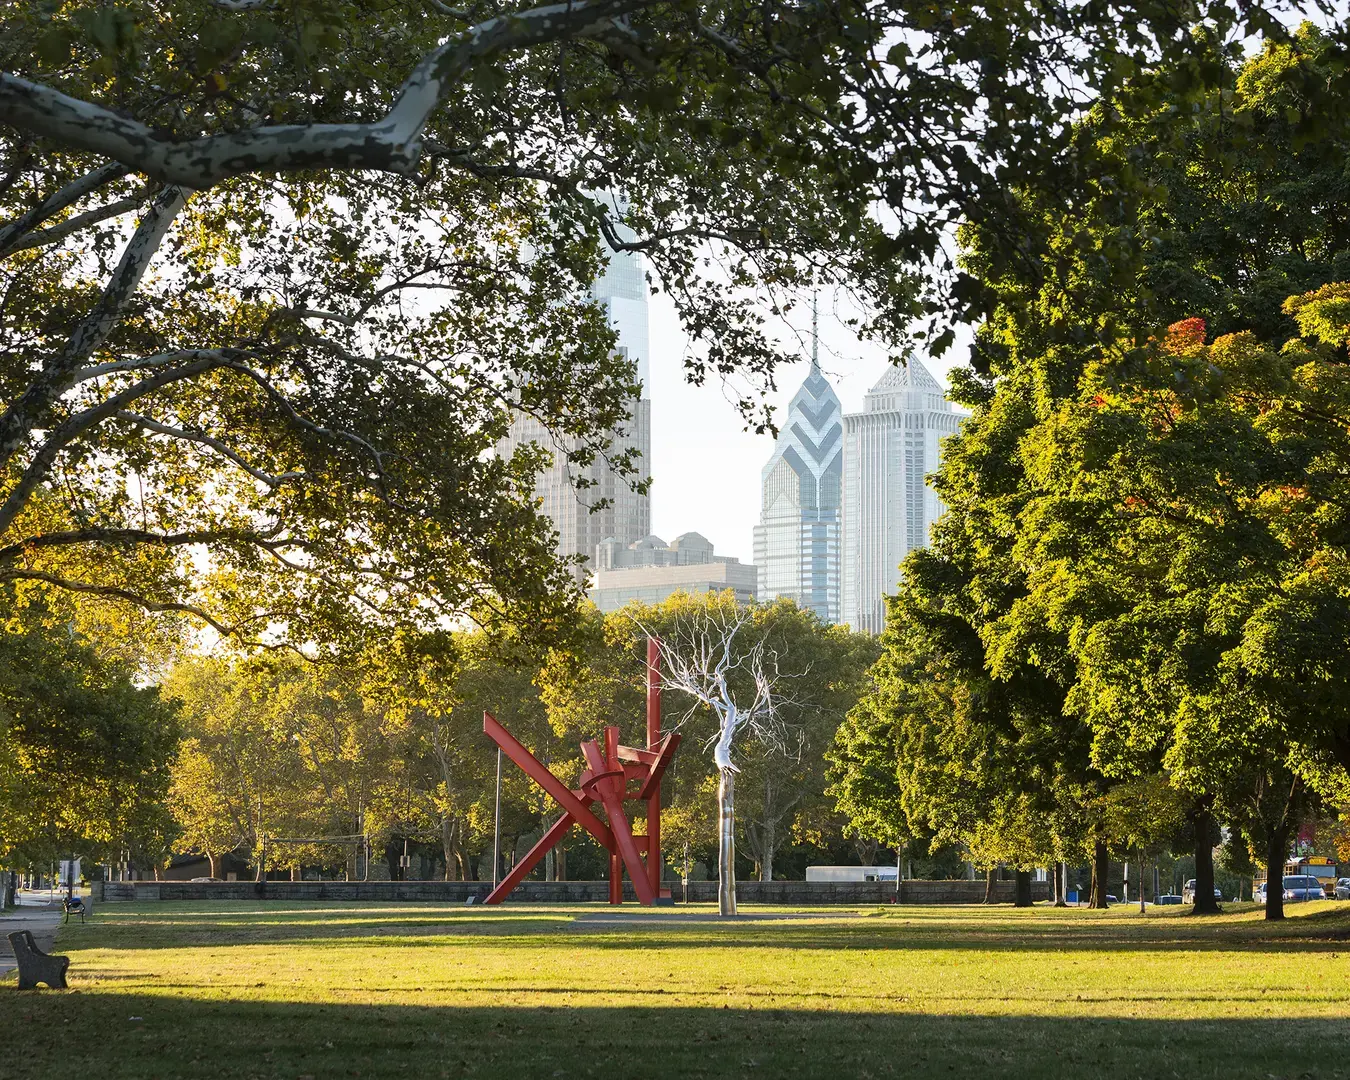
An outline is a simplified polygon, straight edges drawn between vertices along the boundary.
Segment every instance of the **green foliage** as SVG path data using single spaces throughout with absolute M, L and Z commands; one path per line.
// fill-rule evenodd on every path
M 1330 790 L 1350 754 L 1341 678 L 1347 591 L 1338 569 L 1344 561 L 1344 285 L 1350 263 L 1343 165 L 1348 142 L 1339 105 L 1312 94 L 1317 80 L 1340 77 L 1334 40 L 1308 27 L 1238 66 L 1215 49 L 1216 88 L 1172 90 L 1146 107 L 1103 102 L 1074 136 L 1110 176 L 1130 175 L 1126 200 L 1112 180 L 1069 215 L 1031 188 L 1021 193 L 1028 213 L 1044 221 L 1050 241 L 1037 269 L 1000 262 L 979 223 L 963 230 L 966 265 L 999 298 L 996 312 L 979 330 L 972 374 L 954 387 L 975 413 L 948 445 L 936 485 L 950 511 L 935 529 L 932 548 L 909 559 L 870 713 L 855 720 L 848 783 L 876 794 L 853 813 L 858 823 L 892 814 L 887 763 L 898 763 L 898 797 L 912 835 L 938 835 L 1006 861 L 1061 855 L 1082 842 L 1128 847 L 1161 843 L 1191 809 L 1211 806 L 1258 831 L 1288 828 L 1290 773 Z
M 1183 101 L 1201 100 L 1232 40 L 1276 28 L 1260 5 L 1209 4 L 1204 35 L 1186 33 L 1195 14 L 1151 0 L 1068 8 L 966 1 L 945 12 L 904 0 L 820 5 L 596 0 L 566 8 L 303 0 L 238 5 L 187 0 L 11 4 L 0 49 L 0 280 L 6 297 L 0 334 L 0 580 L 36 582 L 154 611 L 182 611 L 244 641 L 286 642 L 352 654 L 389 633 L 435 631 L 448 619 L 506 619 L 545 636 L 567 618 L 579 591 L 533 501 L 533 478 L 550 452 L 582 465 L 605 453 L 630 410 L 634 373 L 589 292 L 611 246 L 642 253 L 694 342 L 685 362 L 690 380 L 728 379 L 749 423 L 769 427 L 763 396 L 784 353 L 765 327 L 794 290 L 821 280 L 856 287 L 875 314 L 860 330 L 898 348 L 911 322 L 938 352 L 953 339 L 941 315 L 983 313 L 991 294 L 945 258 L 948 224 L 963 216 L 980 227 L 985 264 L 1006 269 L 1046 246 L 1045 217 L 1007 195 L 1016 180 L 1058 205 L 1094 194 L 1093 213 L 1106 220 L 1135 183 L 1117 157 L 1077 143 L 1072 121 L 1095 91 L 1143 110 L 1183 86 Z M 502 450 L 514 409 L 541 420 L 550 438 Z M 614 455 L 635 484 L 636 459 Z
M 173 827 L 161 810 L 169 779 L 168 764 L 179 735 L 178 716 L 156 687 L 139 686 L 135 669 L 119 657 L 98 652 L 66 619 L 44 623 L 32 609 L 9 619 L 0 634 L 0 865 L 11 867 L 40 865 L 76 854 L 93 861 L 120 861 L 124 852 L 155 863 L 166 854 Z

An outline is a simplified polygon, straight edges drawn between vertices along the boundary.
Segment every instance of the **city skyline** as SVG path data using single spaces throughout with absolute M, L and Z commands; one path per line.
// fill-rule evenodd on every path
M 652 345 L 649 366 L 652 393 L 651 448 L 652 472 L 651 531 L 664 537 L 695 529 L 715 544 L 718 550 L 746 561 L 753 560 L 753 532 L 761 510 L 761 469 L 774 449 L 774 436 L 745 431 L 743 419 L 715 381 L 696 388 L 684 382 L 683 356 L 688 343 L 669 300 L 659 293 L 649 298 L 648 314 Z M 819 359 L 822 373 L 838 394 L 844 414 L 863 411 L 865 394 L 891 367 L 887 353 L 873 342 L 861 341 L 844 322 L 857 314 L 844 300 L 822 292 L 819 325 Z M 797 325 L 779 324 L 780 338 L 797 343 L 800 361 L 780 368 L 777 392 L 767 395 L 781 427 L 791 401 L 810 369 L 810 299 L 797 305 Z M 925 358 L 925 364 L 945 392 L 948 372 L 968 353 L 970 333 L 961 327 L 954 347 L 941 359 Z

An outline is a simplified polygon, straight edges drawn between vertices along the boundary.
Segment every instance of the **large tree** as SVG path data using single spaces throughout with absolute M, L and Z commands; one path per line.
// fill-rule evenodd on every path
M 21 868 L 75 855 L 118 863 L 126 857 L 156 863 L 165 852 L 169 824 L 159 812 L 169 780 L 169 764 L 180 732 L 175 708 L 162 698 L 157 687 L 138 685 L 137 670 L 120 657 L 100 652 L 76 630 L 72 620 L 49 611 L 44 620 L 30 607 L 21 618 L 10 618 L 0 634 L 0 867 Z
M 1298 575 L 1285 591 L 1287 540 L 1334 533 L 1336 496 L 1316 503 L 1282 490 L 1299 453 L 1328 452 L 1308 481 L 1325 490 L 1336 473 L 1339 366 L 1273 357 L 1296 328 L 1284 296 L 1338 280 L 1348 256 L 1343 169 L 1348 144 L 1336 95 L 1337 45 L 1306 27 L 1293 39 L 1237 64 L 1218 42 L 1197 34 L 1218 85 L 1196 84 L 1185 67 L 1163 73 L 1164 100 L 1103 101 L 1075 131 L 1079 146 L 1113 178 L 1069 213 L 1031 186 L 1020 193 L 1027 216 L 1045 223 L 1038 272 L 1010 262 L 980 222 L 964 230 L 965 266 L 999 302 L 977 335 L 971 372 L 957 379 L 955 391 L 975 412 L 948 446 L 935 484 L 951 511 L 935 531 L 932 550 L 911 559 L 887 650 L 889 702 L 857 744 L 873 754 L 897 716 L 918 716 L 917 730 L 953 768 L 923 770 L 925 755 L 896 755 L 917 762 L 921 791 L 963 835 L 1018 818 L 997 805 L 1030 784 L 1028 796 L 1080 805 L 1101 865 L 1119 823 L 1115 786 L 1140 784 L 1163 768 L 1195 792 L 1193 835 L 1207 857 L 1219 787 L 1181 768 L 1172 736 L 1201 730 L 1174 722 L 1203 699 L 1213 705 L 1227 666 L 1244 670 L 1238 695 L 1263 684 L 1271 727 L 1301 720 L 1306 744 L 1334 755 L 1345 726 L 1328 676 L 1338 627 L 1336 589 L 1316 592 Z M 918 668 L 937 659 L 954 675 L 950 705 L 924 710 L 908 705 Z M 1204 339 L 1164 341 L 1163 324 L 1198 315 L 1229 336 L 1211 352 Z M 1272 383 L 1298 368 L 1318 404 L 1295 408 Z M 1301 307 L 1310 322 L 1337 314 L 1339 292 L 1323 289 Z M 1263 617 L 1242 627 L 1242 597 L 1269 600 Z M 1312 542 L 1295 559 L 1306 568 L 1327 561 Z M 1246 404 L 1223 395 L 1242 387 L 1256 395 Z M 1003 772 L 990 789 L 979 784 L 996 764 Z M 1277 760 L 1291 744 L 1273 743 Z
M 543 449 L 528 445 L 507 459 L 491 455 L 515 408 L 536 414 L 577 461 L 605 452 L 632 393 L 632 371 L 586 291 L 609 247 L 644 253 L 694 339 L 689 377 L 750 375 L 741 403 L 752 416 L 779 354 L 763 332 L 763 307 L 812 277 L 856 284 L 874 307 L 870 330 L 893 338 L 919 309 L 908 267 L 944 256 L 944 227 L 961 216 L 979 223 L 1003 260 L 1025 262 L 1030 219 L 1005 190 L 1014 177 L 1060 197 L 1091 169 L 1066 166 L 1072 118 L 1092 93 L 1148 79 L 1153 60 L 1194 51 L 1185 26 L 1197 13 L 1148 0 L 1067 8 L 974 3 L 943 12 L 907 2 L 723 4 L 641 0 L 457 8 L 423 0 L 134 0 L 85 3 L 10 7 L 0 50 L 0 271 L 4 294 L 0 372 L 0 579 L 34 581 L 163 610 L 183 610 L 244 639 L 342 642 L 364 626 L 433 625 L 442 618 L 516 603 L 545 628 L 571 588 L 530 497 Z M 1221 36 L 1235 31 L 1234 12 L 1219 3 L 1206 10 Z M 981 299 L 961 278 L 943 295 L 961 308 Z M 1249 30 L 1268 24 L 1262 8 L 1243 4 Z

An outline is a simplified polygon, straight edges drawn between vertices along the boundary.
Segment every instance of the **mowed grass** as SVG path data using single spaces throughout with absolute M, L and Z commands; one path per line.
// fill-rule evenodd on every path
M 1287 922 L 1269 926 L 1250 908 L 1199 920 L 1178 909 L 1093 911 L 1049 908 L 905 907 L 874 911 L 748 909 L 751 917 L 719 922 L 710 910 L 515 906 L 486 910 L 441 905 L 238 903 L 101 905 L 90 924 L 63 927 L 57 948 L 71 957 L 71 992 L 25 992 L 0 985 L 0 1076 L 335 1078 L 339 1077 L 870 1077 L 905 1076 L 1076 1077 L 1350 1077 L 1350 903 L 1293 905 Z

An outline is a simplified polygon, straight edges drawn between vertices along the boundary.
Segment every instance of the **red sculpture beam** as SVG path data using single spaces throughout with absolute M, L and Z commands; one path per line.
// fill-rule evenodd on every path
M 581 747 L 588 769 L 582 774 L 579 791 L 572 790 L 541 763 L 488 712 L 484 712 L 484 732 L 500 746 L 505 754 L 560 805 L 565 813 L 487 897 L 486 904 L 499 904 L 566 835 L 574 823 L 583 826 L 610 854 L 610 903 L 622 903 L 622 873 L 626 869 L 640 904 L 651 905 L 671 894 L 661 888 L 660 811 L 660 783 L 681 738 L 677 733 L 660 734 L 660 642 L 649 637 L 647 652 L 647 747 L 637 748 L 619 745 L 617 727 L 606 727 L 603 751 L 595 741 L 583 742 Z M 635 837 L 623 807 L 625 800 L 645 802 L 648 835 Z M 601 821 L 592 808 L 597 801 L 603 806 L 608 822 Z M 629 793 L 629 782 L 637 784 L 637 790 Z
M 551 848 L 560 842 L 577 820 L 569 814 L 565 814 L 543 836 L 530 851 L 494 889 L 485 900 L 485 904 L 496 904 L 502 902 L 510 893 L 534 868 L 544 857 Z
M 657 774 L 654 787 L 650 782 L 650 773 L 649 782 L 644 785 L 639 797 L 645 797 L 648 829 L 647 863 L 649 887 L 659 897 L 662 863 L 660 824 L 660 774 Z M 660 740 L 661 704 L 660 642 L 650 635 L 647 640 L 646 673 L 647 690 L 646 701 L 646 733 L 648 748 L 655 748 Z
M 622 808 L 624 785 L 622 770 L 605 771 L 606 760 L 593 740 L 581 743 L 583 755 L 595 776 L 584 788 L 598 797 L 606 811 L 615 840 L 611 853 L 617 852 L 627 870 L 639 902 L 650 907 L 655 900 L 647 869 L 637 849 L 631 829 Z M 614 747 L 613 759 L 617 759 L 617 728 L 606 728 L 606 743 Z M 648 860 L 652 856 L 648 838 Z
M 589 805 L 576 795 L 541 763 L 500 724 L 491 713 L 484 712 L 484 732 L 498 744 L 506 755 L 557 802 L 561 808 L 586 829 L 607 849 L 613 850 L 614 841 L 612 832 L 591 810 Z

